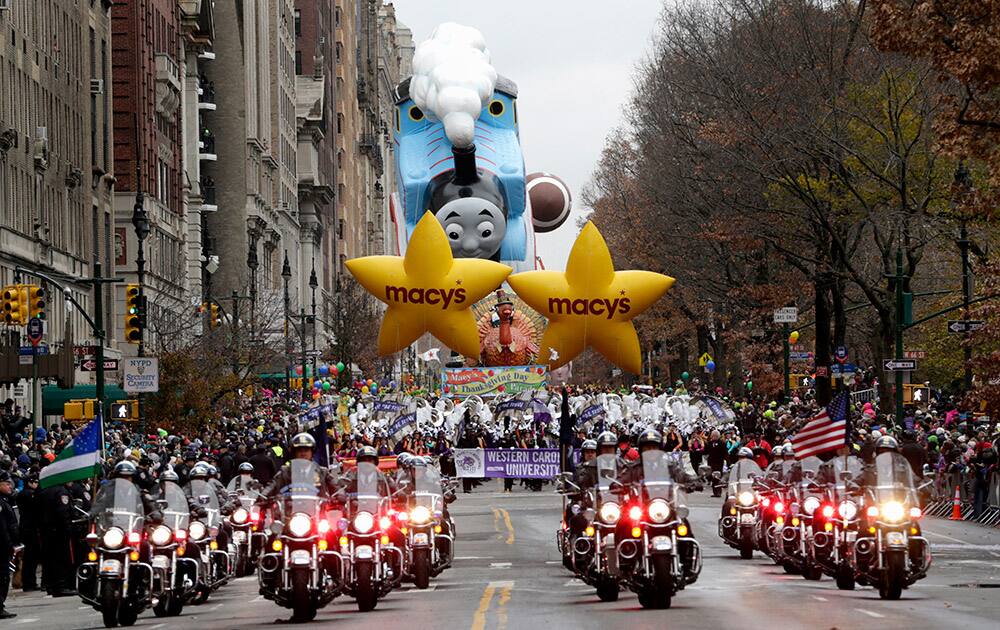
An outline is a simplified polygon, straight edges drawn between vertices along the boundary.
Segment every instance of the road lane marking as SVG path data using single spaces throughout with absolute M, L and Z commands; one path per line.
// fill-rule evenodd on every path
M 501 569 L 506 568 L 510 568 L 513 564 L 510 562 L 495 562 L 490 564 L 490 568 L 499 568 Z
M 937 550 L 952 550 L 975 551 L 988 551 L 992 552 L 996 551 L 1000 551 L 1000 545 L 986 545 L 966 543 L 958 544 L 953 544 L 944 543 L 940 544 L 936 544 L 932 546 L 932 551 Z
M 17 621 L 18 624 L 22 624 L 35 622 L 38 621 L 38 618 L 25 618 Z
M 500 596 L 498 600 L 497 609 L 497 618 L 498 622 L 497 626 L 497 630 L 502 630 L 506 628 L 507 624 L 507 612 L 506 605 L 510 600 L 514 582 L 512 581 L 502 587 Z
M 456 560 L 483 560 L 494 559 L 494 556 L 458 556 L 453 559 Z
M 819 596 L 813 595 L 812 598 L 817 601 L 823 602 L 827 602 L 829 601 L 827 598 Z
M 925 535 L 931 535 L 950 540 L 963 546 L 972 546 L 963 540 L 928 530 L 924 530 L 923 533 Z
M 491 582 L 485 588 L 477 609 L 474 615 L 471 630 L 485 630 L 486 615 L 497 587 Z
M 855 610 L 870 617 L 875 618 L 880 618 L 878 619 L 884 618 L 884 615 L 863 609 L 857 607 Z
M 162 627 L 166 625 L 165 623 L 159 623 L 149 627 L 149 630 L 154 630 L 158 628 Z
M 515 540 L 515 535 L 514 528 L 511 521 L 509 512 L 505 509 L 501 509 L 502 513 L 506 526 L 508 530 L 508 536 L 506 540 L 506 544 L 513 545 Z
M 501 519 L 500 510 L 494 507 L 490 509 L 492 509 L 494 514 L 494 524 L 496 535 L 497 540 L 503 540 L 503 535 L 500 528 L 500 521 Z

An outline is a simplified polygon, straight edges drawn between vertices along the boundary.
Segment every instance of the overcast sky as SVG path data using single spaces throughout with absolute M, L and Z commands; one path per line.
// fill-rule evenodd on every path
M 481 0 L 394 0 L 398 18 L 413 30 L 416 43 L 426 39 L 436 25 L 451 20 L 483 31 L 496 71 L 519 84 L 518 111 L 527 172 L 548 171 L 561 176 L 569 185 L 574 196 L 574 213 L 560 230 L 538 237 L 538 249 L 547 269 L 563 269 L 575 235 L 575 219 L 581 214 L 580 193 L 590 179 L 607 135 L 622 119 L 621 109 L 632 86 L 633 69 L 648 51 L 655 23 L 663 3 L 658 0 L 507 0 L 498 3 Z

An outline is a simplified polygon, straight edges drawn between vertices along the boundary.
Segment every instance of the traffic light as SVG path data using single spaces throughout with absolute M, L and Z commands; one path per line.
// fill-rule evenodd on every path
M 34 285 L 27 285 L 29 317 L 44 320 L 46 316 L 44 310 L 46 306 L 45 297 L 45 291 L 42 287 Z
M 124 332 L 125 339 L 128 343 L 137 344 L 141 342 L 142 336 L 140 310 L 140 292 L 138 284 L 128 284 L 126 287 L 125 323 Z
M 219 312 L 219 308 L 218 304 L 214 302 L 210 304 L 210 327 L 214 328 L 220 325 Z
M 72 399 L 64 404 L 64 420 L 90 420 L 95 419 L 96 399 Z
M 134 399 L 128 400 L 119 400 L 114 403 L 111 408 L 111 420 L 137 420 L 139 417 L 139 409 L 138 400 Z
M 3 298 L 3 316 L 4 322 L 8 325 L 21 326 L 26 325 L 29 317 L 27 298 L 27 285 L 16 284 L 4 287 L 2 298 Z

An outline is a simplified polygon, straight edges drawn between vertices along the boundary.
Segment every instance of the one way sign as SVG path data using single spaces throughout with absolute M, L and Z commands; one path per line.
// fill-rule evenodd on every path
M 916 370 L 916 361 L 911 359 L 886 359 L 883 364 L 886 371 L 912 371 Z
M 968 332 L 974 332 L 979 330 L 983 327 L 984 323 L 982 320 L 948 320 L 948 332 L 951 334 L 960 334 Z

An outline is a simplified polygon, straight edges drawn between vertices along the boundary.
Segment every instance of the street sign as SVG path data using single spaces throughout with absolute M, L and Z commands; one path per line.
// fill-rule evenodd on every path
M 834 356 L 835 360 L 840 363 L 846 362 L 848 357 L 848 349 L 844 346 L 839 346 L 835 349 Z
M 154 357 L 131 357 L 125 359 L 123 374 L 123 390 L 129 393 L 158 392 L 158 359 Z
M 839 364 L 831 366 L 831 373 L 835 375 L 844 375 L 853 374 L 857 372 L 857 366 L 853 364 L 849 363 Z
M 798 320 L 798 312 L 796 307 L 784 307 L 774 311 L 773 319 L 774 323 L 796 323 Z
M 30 346 L 20 346 L 18 351 L 19 355 L 23 356 L 38 355 L 40 356 L 49 354 L 49 346 L 41 346 L 36 347 Z
M 790 360 L 795 361 L 804 361 L 812 359 L 812 353 L 807 351 L 790 351 L 789 356 Z
M 828 366 L 817 366 L 815 371 L 816 377 L 823 377 L 828 376 Z
M 95 355 L 97 351 L 97 346 L 93 345 L 77 345 L 73 346 L 73 350 L 74 356 L 78 357 L 87 357 Z
M 962 334 L 968 332 L 974 332 L 979 330 L 984 326 L 984 322 L 981 320 L 949 320 L 947 328 L 949 334 Z
M 883 364 L 886 371 L 912 371 L 917 369 L 916 360 L 908 359 L 886 359 Z
M 904 350 L 904 358 L 911 359 L 927 359 L 927 350 Z
M 28 338 L 32 345 L 37 346 L 41 340 L 43 335 L 43 321 L 37 317 L 32 317 L 27 324 L 27 329 L 26 333 Z
M 97 363 L 96 359 L 85 359 L 80 364 L 80 369 L 83 371 L 96 371 L 97 367 Z M 119 367 L 118 359 L 104 359 L 104 365 L 103 367 L 104 371 L 117 371 Z
M 30 355 L 19 355 L 18 360 L 19 365 L 33 365 L 34 356 L 29 354 Z
M 706 352 L 699 357 L 699 367 L 705 367 L 709 361 L 712 361 L 712 358 L 708 352 Z

